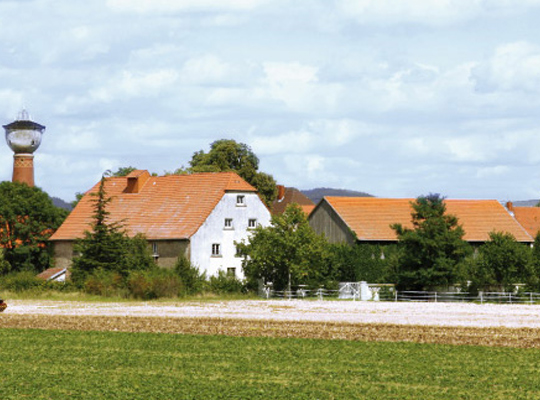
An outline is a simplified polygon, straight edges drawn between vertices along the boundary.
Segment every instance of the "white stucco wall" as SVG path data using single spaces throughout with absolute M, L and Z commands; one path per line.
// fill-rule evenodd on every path
M 207 275 L 215 275 L 220 269 L 225 271 L 229 268 L 235 268 L 236 276 L 240 278 L 244 277 L 241 265 L 242 258 L 236 256 L 236 247 L 233 242 L 247 239 L 250 233 L 247 222 L 251 219 L 256 219 L 258 224 L 265 226 L 269 226 L 271 215 L 256 193 L 226 193 L 206 220 L 195 234 L 191 237 L 191 263 L 199 267 L 200 271 L 206 271 Z M 212 256 L 212 244 L 220 244 L 221 256 Z M 244 195 L 244 205 L 237 205 L 237 195 Z M 232 228 L 225 228 L 225 221 L 228 218 L 232 219 Z

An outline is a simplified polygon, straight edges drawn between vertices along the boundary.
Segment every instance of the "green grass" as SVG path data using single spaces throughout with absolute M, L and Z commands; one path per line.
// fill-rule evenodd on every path
M 540 399 L 540 350 L 398 343 L 375 343 L 295 339 L 245 338 L 156 334 L 0 329 L 0 396 L 2 400 L 17 399 L 286 399 Z

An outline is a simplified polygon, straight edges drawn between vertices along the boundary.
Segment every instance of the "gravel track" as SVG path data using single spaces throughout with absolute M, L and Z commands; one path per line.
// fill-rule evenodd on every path
M 396 303 L 386 302 L 253 300 L 247 301 L 213 301 L 166 303 L 143 302 L 113 303 L 15 300 L 8 302 L 8 309 L 0 315 L 0 326 L 8 328 L 62 329 L 203 334 L 220 334 L 236 336 L 260 336 L 389 341 L 409 341 L 425 343 L 436 343 L 523 347 L 540 347 L 540 306 L 522 305 L 502 305 L 455 303 Z

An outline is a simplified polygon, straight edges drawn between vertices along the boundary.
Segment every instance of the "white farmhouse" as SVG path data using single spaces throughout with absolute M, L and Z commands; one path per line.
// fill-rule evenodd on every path
M 184 255 L 202 271 L 214 276 L 221 269 L 242 278 L 241 261 L 234 243 L 248 238 L 252 229 L 259 225 L 268 226 L 270 222 L 270 212 L 258 195 L 255 189 L 234 172 L 204 173 L 186 175 L 152 176 L 146 170 L 137 170 L 125 177 L 111 177 L 106 179 L 105 188 L 107 196 L 113 198 L 107 206 L 110 222 L 121 222 L 130 237 L 140 233 L 144 234 L 152 248 L 154 257 L 159 267 L 172 268 L 180 255 Z M 82 238 L 85 230 L 90 230 L 94 210 L 93 193 L 98 191 L 99 182 L 86 193 L 62 225 L 50 239 L 54 243 L 56 267 L 69 268 L 72 262 L 74 240 Z

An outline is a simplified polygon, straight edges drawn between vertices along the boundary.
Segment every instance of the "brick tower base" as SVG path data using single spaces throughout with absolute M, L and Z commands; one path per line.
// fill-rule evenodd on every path
M 13 171 L 12 182 L 18 182 L 25 183 L 32 188 L 34 185 L 34 169 L 33 162 L 34 156 L 31 154 L 15 154 L 14 157 Z

